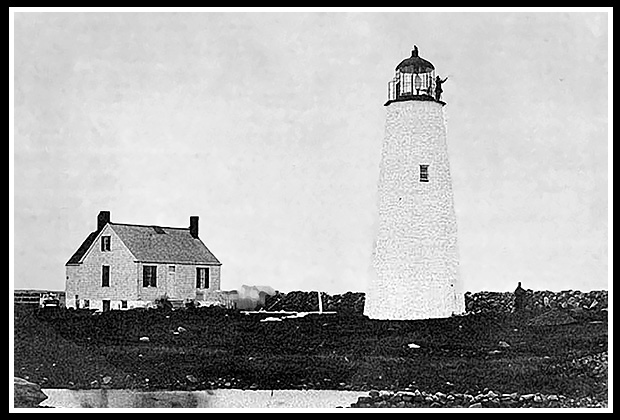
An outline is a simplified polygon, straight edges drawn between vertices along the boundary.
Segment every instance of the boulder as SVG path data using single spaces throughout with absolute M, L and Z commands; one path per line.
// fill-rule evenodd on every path
M 28 408 L 37 407 L 43 401 L 49 397 L 43 393 L 39 385 L 18 377 L 14 377 L 14 406 L 17 408 Z
M 273 317 L 267 317 L 265 318 L 260 320 L 259 322 L 281 322 L 282 320 L 281 318 Z

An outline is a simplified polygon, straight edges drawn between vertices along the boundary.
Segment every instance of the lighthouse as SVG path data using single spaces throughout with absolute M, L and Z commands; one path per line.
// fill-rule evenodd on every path
M 445 104 L 441 99 L 442 85 L 446 80 L 436 76 L 433 64 L 419 56 L 418 48 L 414 47 L 410 57 L 403 60 L 396 68 L 395 77 L 388 84 L 388 99 L 386 103 L 386 121 L 378 184 L 378 225 L 373 254 L 373 274 L 367 291 L 364 312 L 369 318 L 403 320 L 441 318 L 464 312 L 464 297 L 459 287 L 458 268 L 457 229 L 446 135 Z

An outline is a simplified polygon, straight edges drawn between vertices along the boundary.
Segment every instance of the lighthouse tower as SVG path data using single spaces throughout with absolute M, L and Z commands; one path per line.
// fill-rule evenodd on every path
M 374 275 L 367 290 L 364 313 L 371 318 L 399 320 L 441 318 L 464 312 L 464 296 L 459 290 L 458 269 L 457 230 L 446 138 L 446 125 L 441 97 L 443 79 L 436 77 L 434 65 L 418 56 L 418 50 L 415 46 L 410 57 L 405 59 L 396 67 L 395 77 L 388 85 L 388 100 L 385 104 L 387 113 L 379 179 L 378 204 L 378 229 L 373 256 Z

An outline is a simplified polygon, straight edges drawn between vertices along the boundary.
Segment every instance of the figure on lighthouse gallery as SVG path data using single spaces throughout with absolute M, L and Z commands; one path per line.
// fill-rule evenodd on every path
M 383 143 L 378 186 L 378 226 L 372 260 L 374 273 L 367 290 L 364 313 L 372 319 L 419 319 L 447 317 L 464 312 L 464 297 L 459 287 L 456 217 L 455 213 L 446 136 L 446 124 L 441 96 L 445 80 L 435 75 L 435 65 L 419 56 L 418 48 L 414 47 L 411 56 L 397 64 L 395 77 L 388 83 L 388 100 L 385 104 L 386 110 L 385 137 Z
M 436 86 L 435 91 L 435 97 L 436 101 L 440 101 L 441 99 L 441 95 L 443 92 L 443 83 L 445 83 L 448 79 L 448 77 L 442 80 L 440 76 L 436 76 L 435 83 Z

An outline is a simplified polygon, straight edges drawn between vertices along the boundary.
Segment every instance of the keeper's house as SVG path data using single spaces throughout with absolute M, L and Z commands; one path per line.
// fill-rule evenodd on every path
M 180 228 L 114 223 L 110 222 L 110 211 L 100 211 L 97 220 L 97 230 L 90 233 L 66 264 L 66 306 L 71 308 L 91 308 L 106 311 L 112 309 L 129 309 L 142 306 L 166 295 L 171 301 L 181 302 L 190 299 L 199 301 L 209 299 L 220 290 L 220 279 L 221 263 L 198 237 L 198 216 L 191 216 L 189 228 Z

